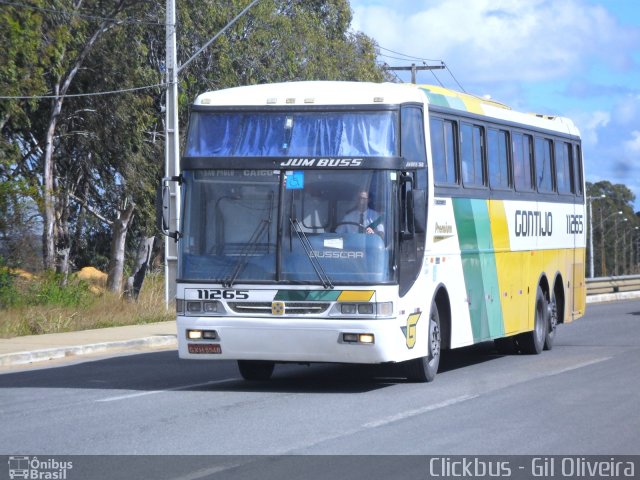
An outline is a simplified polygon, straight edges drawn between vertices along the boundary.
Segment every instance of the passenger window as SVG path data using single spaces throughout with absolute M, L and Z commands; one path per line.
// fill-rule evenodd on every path
M 503 130 L 488 129 L 488 152 L 489 174 L 490 185 L 492 188 L 507 189 L 510 187 L 508 167 L 508 141 L 507 132 Z
M 485 186 L 483 143 L 483 127 L 462 123 L 460 135 L 461 147 L 461 163 L 463 184 L 466 186 Z
M 553 192 L 552 163 L 552 141 L 546 138 L 536 137 L 535 140 L 535 153 L 536 175 L 536 184 L 539 192 L 544 193 L 548 193 Z
M 516 189 L 520 191 L 530 191 L 533 189 L 532 178 L 531 160 L 532 152 L 531 143 L 532 145 L 532 139 L 530 135 L 518 133 L 512 133 L 514 181 Z
M 408 161 L 426 162 L 426 151 L 425 146 L 423 117 L 422 110 L 416 107 L 402 107 L 401 142 L 401 155 Z
M 574 161 L 575 183 L 575 192 L 580 195 L 584 194 L 583 193 L 583 184 L 582 163 L 581 146 L 576 144 L 574 150 Z
M 556 174 L 558 189 L 558 193 L 573 193 L 573 174 L 572 170 L 571 147 L 570 143 L 557 141 L 555 145 Z
M 431 146 L 433 161 L 434 176 L 436 184 L 455 184 L 459 183 L 455 161 L 454 122 L 433 117 L 430 119 L 431 141 Z

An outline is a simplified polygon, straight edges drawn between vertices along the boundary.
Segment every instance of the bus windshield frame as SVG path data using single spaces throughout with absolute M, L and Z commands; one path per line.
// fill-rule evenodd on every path
M 183 172 L 183 200 L 186 214 L 183 218 L 182 238 L 179 243 L 179 277 L 181 282 L 211 282 L 231 286 L 237 283 L 271 284 L 280 283 L 321 285 L 328 288 L 333 285 L 397 284 L 395 260 L 398 185 L 399 177 L 396 171 L 323 169 L 319 170 L 193 170 Z M 366 201 L 359 200 L 366 193 Z

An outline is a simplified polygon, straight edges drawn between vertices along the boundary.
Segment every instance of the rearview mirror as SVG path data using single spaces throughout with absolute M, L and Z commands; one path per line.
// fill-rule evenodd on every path
M 164 177 L 160 186 L 161 194 L 161 211 L 158 216 L 159 229 L 163 235 L 179 240 L 179 231 L 171 231 L 171 222 L 172 212 L 171 208 L 172 202 L 172 195 L 176 195 L 172 191 L 169 182 L 173 182 L 180 183 L 181 177 Z

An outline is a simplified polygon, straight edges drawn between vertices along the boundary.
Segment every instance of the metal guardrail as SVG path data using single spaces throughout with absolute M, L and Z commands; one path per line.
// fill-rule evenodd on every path
M 607 294 L 623 292 L 640 291 L 640 275 L 627 275 L 627 276 L 586 278 L 587 295 Z

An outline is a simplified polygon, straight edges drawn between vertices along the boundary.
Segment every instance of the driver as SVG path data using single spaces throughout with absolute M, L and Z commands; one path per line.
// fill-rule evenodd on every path
M 355 199 L 356 204 L 354 208 L 347 212 L 336 229 L 336 233 L 356 233 L 377 234 L 383 237 L 384 233 L 383 217 L 374 210 L 369 208 L 369 195 L 367 191 L 359 191 Z

